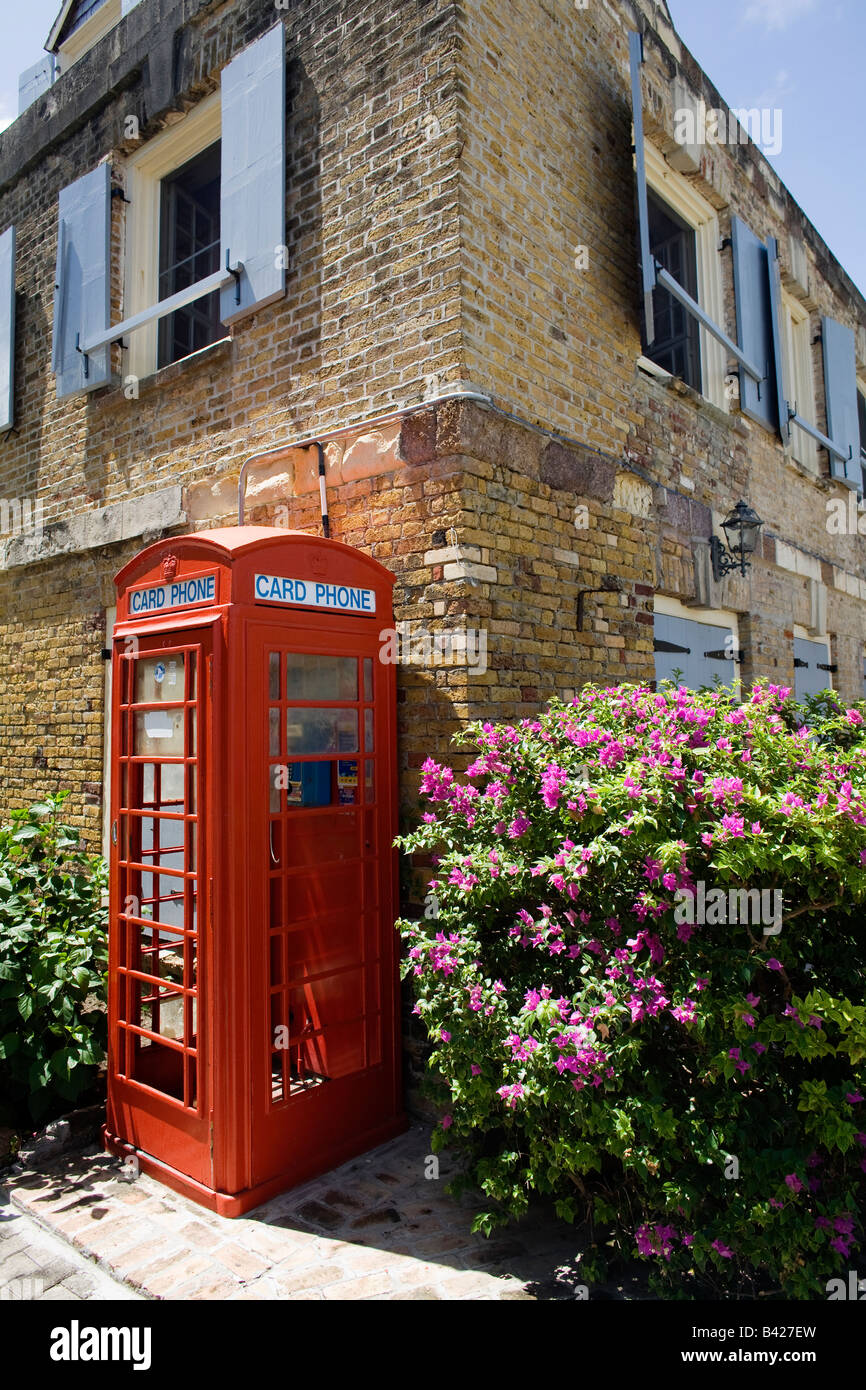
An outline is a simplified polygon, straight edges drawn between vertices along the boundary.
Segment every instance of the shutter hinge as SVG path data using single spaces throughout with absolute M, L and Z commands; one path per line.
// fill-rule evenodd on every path
M 103 648 L 101 651 L 101 656 L 103 660 L 110 660 L 112 656 L 112 650 L 109 648 Z
M 744 650 L 742 649 L 728 651 L 727 649 L 716 649 L 703 652 L 705 658 L 717 660 L 730 660 L 739 664 L 744 660 L 745 654 Z
M 809 664 L 807 661 L 795 657 L 793 663 L 795 668 L 808 668 Z
M 831 673 L 836 673 L 838 670 L 838 664 L 829 664 L 817 663 L 817 669 Z
M 237 267 L 233 268 L 230 264 L 230 249 L 226 248 L 225 266 L 226 272 L 232 275 L 235 280 L 235 302 L 239 305 L 241 301 L 241 272 L 243 265 L 239 262 Z
M 692 649 L 685 647 L 663 639 L 654 639 L 654 651 L 660 652 L 690 654 Z

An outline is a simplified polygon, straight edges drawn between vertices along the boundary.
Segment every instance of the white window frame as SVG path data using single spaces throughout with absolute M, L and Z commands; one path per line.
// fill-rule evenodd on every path
M 781 294 L 783 372 L 785 379 L 784 395 L 790 404 L 804 420 L 817 427 L 812 349 L 811 315 L 801 302 L 783 288 Z M 819 472 L 818 447 L 816 441 L 793 422 L 790 428 L 790 451 L 793 458 L 817 477 Z
M 126 161 L 128 207 L 127 205 L 123 318 L 129 318 L 157 303 L 159 286 L 159 244 L 161 181 L 221 138 L 221 97 L 217 91 L 199 103 L 179 122 L 150 140 Z M 123 372 L 143 380 L 158 370 L 158 320 L 153 320 L 130 333 L 127 339 L 129 348 Z
M 718 217 L 715 210 L 687 180 L 667 163 L 662 155 L 649 141 L 644 141 L 647 188 L 671 208 L 695 233 L 697 282 L 697 302 L 715 324 L 724 324 L 724 298 L 719 250 L 720 236 Z M 703 326 L 699 324 L 702 396 L 720 409 L 728 413 L 728 403 L 725 390 L 727 360 L 724 348 Z

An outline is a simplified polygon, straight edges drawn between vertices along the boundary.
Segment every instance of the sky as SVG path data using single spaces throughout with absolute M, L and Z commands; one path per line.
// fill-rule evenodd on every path
M 866 184 L 862 146 L 863 63 L 866 52 L 866 0 L 725 0 L 667 0 L 678 33 L 730 106 L 781 110 L 781 149 L 769 160 L 860 290 L 866 294 Z M 18 74 L 38 61 L 61 0 L 3 0 L 3 43 L 0 47 L 0 130 L 16 116 Z

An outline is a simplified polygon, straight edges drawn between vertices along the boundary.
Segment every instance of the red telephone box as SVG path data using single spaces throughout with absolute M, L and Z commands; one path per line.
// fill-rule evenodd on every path
M 373 559 L 339 542 L 249 525 L 160 541 L 143 551 L 118 573 L 113 659 L 108 1108 L 105 1142 L 116 1153 L 136 1151 L 143 1169 L 223 1215 L 235 1215 L 405 1129 L 400 1094 L 395 908 L 396 758 L 395 667 L 378 661 L 381 628 L 392 628 L 392 576 Z

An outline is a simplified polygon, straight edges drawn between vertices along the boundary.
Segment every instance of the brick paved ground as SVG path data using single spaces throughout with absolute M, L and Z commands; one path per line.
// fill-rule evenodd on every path
M 139 1299 L 139 1295 L 103 1272 L 65 1241 L 47 1231 L 29 1215 L 11 1205 L 7 1193 L 0 1192 L 0 1301 L 55 1301 Z
M 276 1299 L 544 1299 L 580 1296 L 575 1233 L 542 1211 L 488 1241 L 471 1233 L 472 1204 L 459 1204 L 443 1191 L 452 1169 L 440 1155 L 440 1179 L 428 1179 L 429 1129 L 417 1124 L 405 1135 L 233 1221 L 207 1212 L 144 1175 L 129 1181 L 121 1173 L 118 1161 L 96 1151 L 75 1155 L 41 1174 L 15 1174 L 8 1183 L 13 1209 L 24 1211 L 95 1261 L 108 1274 L 146 1296 L 163 1299 L 271 1300 Z M 591 1289 L 590 1297 L 641 1297 L 639 1284 Z

